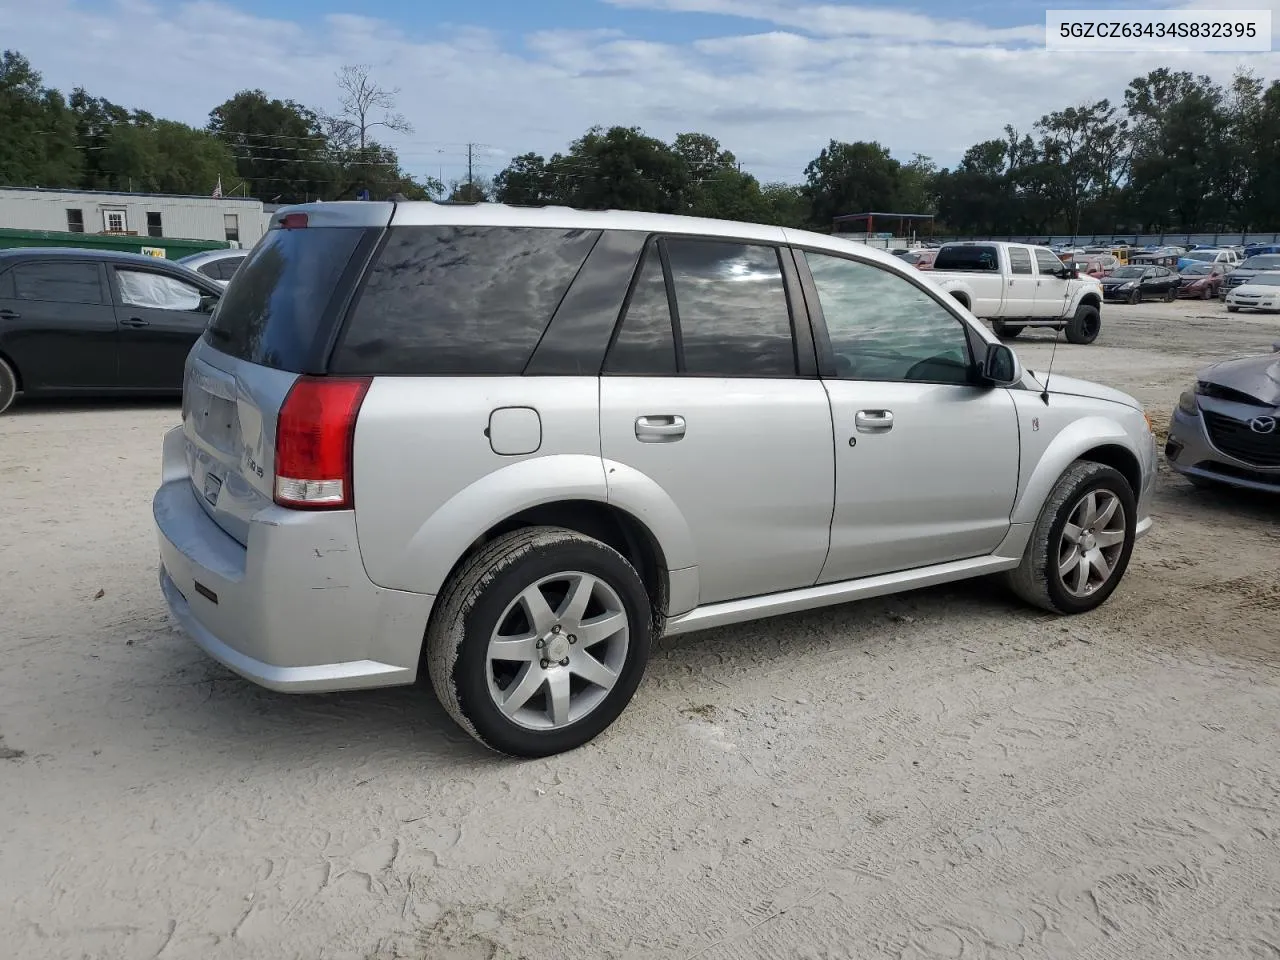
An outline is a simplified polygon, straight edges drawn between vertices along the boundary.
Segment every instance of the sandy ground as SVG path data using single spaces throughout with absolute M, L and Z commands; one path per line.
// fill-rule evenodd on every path
M 0 941 L 11 958 L 483 958 L 516 957 L 797 958 L 1280 957 L 1280 503 L 1258 497 L 1204 494 L 1165 473 L 1155 509 L 1157 523 L 1116 596 L 1096 614 L 1062 621 L 1019 607 L 987 583 L 972 583 L 664 641 L 634 702 L 612 731 L 579 752 L 544 761 L 514 762 L 486 753 L 452 727 L 426 689 L 295 698 L 256 689 L 203 658 L 169 623 L 158 594 L 149 512 L 162 431 L 178 419 L 174 404 L 27 405 L 0 420 Z M 1280 336 L 1280 318 L 1229 317 L 1214 303 L 1108 308 L 1097 345 L 1057 348 L 1057 369 L 1128 389 L 1163 417 L 1202 361 L 1266 348 Z M 1035 333 L 1018 342 L 1029 367 L 1044 365 L 1052 337 Z

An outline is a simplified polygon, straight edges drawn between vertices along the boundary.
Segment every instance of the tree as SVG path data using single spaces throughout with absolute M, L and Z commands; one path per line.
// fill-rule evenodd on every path
M 247 183 L 250 194 L 267 201 L 296 202 L 324 197 L 334 184 L 337 160 L 321 130 L 317 113 L 291 100 L 271 99 L 263 90 L 244 90 L 211 110 L 207 129 L 232 149 L 238 176 Z
M 396 132 L 412 132 L 413 127 L 402 114 L 392 113 L 399 90 L 381 88 L 370 77 L 370 67 L 363 65 L 346 65 L 339 70 L 336 79 L 340 94 L 340 112 L 335 116 L 320 114 L 328 140 L 339 148 L 364 150 L 368 143 L 370 130 L 377 126 Z
M 540 154 L 530 152 L 516 157 L 493 179 L 494 198 L 501 203 L 534 205 L 557 202 L 553 180 L 546 161 Z
M 828 226 L 837 215 L 869 211 L 893 211 L 897 206 L 901 163 L 891 157 L 888 149 L 875 142 L 846 143 L 832 140 L 806 168 L 807 193 L 811 206 L 811 219 L 816 225 Z
M 470 181 L 462 180 L 454 181 L 451 185 L 448 200 L 455 202 L 486 202 L 494 195 L 494 186 L 485 179 L 473 177 Z
M 77 148 L 74 116 L 60 92 L 43 87 L 41 76 L 22 55 L 6 49 L 0 56 L 0 183 L 62 187 L 72 187 L 78 184 L 83 166 L 83 156 Z
M 732 153 L 722 148 L 720 142 L 710 135 L 699 133 L 682 133 L 677 135 L 672 145 L 672 150 L 685 162 L 690 178 L 701 179 L 707 178 L 720 171 L 737 167 L 736 159 Z
M 548 163 L 552 193 L 559 202 L 586 209 L 623 209 L 670 213 L 682 212 L 686 208 L 689 180 L 685 162 L 671 147 L 633 127 L 594 127 L 571 145 L 567 154 L 555 154 Z
M 787 227 L 800 228 L 808 226 L 809 202 L 803 188 L 797 185 L 778 182 L 772 182 L 761 187 L 761 195 L 764 208 L 763 222 Z

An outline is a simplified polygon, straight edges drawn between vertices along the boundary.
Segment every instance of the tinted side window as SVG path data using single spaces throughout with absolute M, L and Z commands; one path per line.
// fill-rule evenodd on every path
M 599 237 L 599 231 L 550 228 L 446 226 L 394 227 L 367 275 L 360 299 L 350 314 L 332 361 L 333 372 L 369 374 L 445 375 L 506 375 L 522 373 L 564 294 Z
M 19 263 L 12 270 L 16 297 L 20 299 L 87 304 L 101 304 L 105 302 L 102 293 L 99 268 L 96 263 L 47 261 Z
M 1028 251 L 1022 248 L 1009 248 L 1009 255 L 1012 274 L 1033 274 L 1031 261 L 1031 257 Z
M 1039 271 L 1043 275 L 1053 275 L 1062 268 L 1063 262 L 1050 251 L 1037 248 L 1033 251 Z
M 791 377 L 797 375 L 789 307 L 776 247 L 730 242 L 671 238 L 666 241 L 683 355 L 683 370 L 686 374 L 727 377 Z
M 914 381 L 969 384 L 973 365 L 964 324 L 924 291 L 898 275 L 874 265 L 807 251 L 804 256 L 814 279 L 840 379 Z
M 217 266 L 217 270 L 213 276 L 217 279 L 226 280 L 230 280 L 234 275 L 244 259 L 243 257 L 238 257 L 234 258 L 224 258 L 215 262 Z
M 648 247 L 641 270 L 616 339 L 606 359 L 604 369 L 605 373 L 655 376 L 674 375 L 677 371 L 676 352 L 666 284 L 656 242 Z
M 999 261 L 997 248 L 993 246 L 977 245 L 948 245 L 941 248 L 934 264 L 934 269 L 942 271 L 946 270 L 980 272 L 999 272 Z

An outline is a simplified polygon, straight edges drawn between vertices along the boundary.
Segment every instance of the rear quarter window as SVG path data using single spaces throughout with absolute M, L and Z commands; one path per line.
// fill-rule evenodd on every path
M 330 371 L 341 374 L 390 375 L 509 375 L 523 372 L 564 295 L 600 236 L 599 231 L 550 227 L 432 226 L 392 227 L 365 280 L 331 360 Z

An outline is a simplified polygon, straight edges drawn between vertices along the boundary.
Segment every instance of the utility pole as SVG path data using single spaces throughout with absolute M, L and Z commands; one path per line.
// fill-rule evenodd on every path
M 467 147 L 468 154 L 467 194 L 469 200 L 473 195 L 473 171 L 472 167 L 473 151 L 473 143 L 468 142 Z

